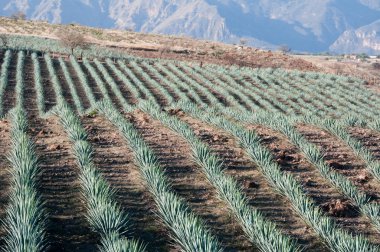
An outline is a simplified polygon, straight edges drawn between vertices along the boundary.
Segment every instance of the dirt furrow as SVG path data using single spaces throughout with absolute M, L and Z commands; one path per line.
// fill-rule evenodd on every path
M 60 85 L 62 89 L 62 93 L 68 105 L 74 110 L 76 110 L 75 104 L 69 87 L 63 72 L 63 70 L 60 65 L 58 60 L 56 59 L 52 59 L 53 65 L 54 68 Z
M 191 151 L 190 147 L 184 139 L 155 120 L 146 114 L 136 110 L 134 113 L 129 115 L 133 123 L 142 135 L 147 144 L 150 146 L 158 157 L 163 168 L 171 183 L 175 192 L 186 201 L 193 212 L 204 220 L 207 225 L 218 238 L 226 248 L 226 251 L 250 251 L 253 249 L 251 244 L 245 237 L 239 225 L 231 215 L 227 209 L 227 205 L 218 198 L 215 190 L 207 180 L 201 169 L 193 160 L 190 155 Z
M 53 86 L 46 63 L 43 57 L 39 58 L 39 62 L 41 74 L 41 78 L 42 86 L 44 90 L 44 97 L 46 110 L 45 112 L 49 111 L 52 108 L 56 105 L 56 97 Z
M 25 88 L 24 90 L 25 108 L 28 114 L 32 115 L 36 117 L 39 115 L 37 104 L 36 91 L 35 92 L 34 73 L 34 69 L 33 62 L 30 56 L 26 56 L 25 58 L 24 67 L 24 82 Z
M 71 151 L 72 146 L 64 130 L 59 123 L 56 117 L 52 116 L 47 119 L 38 118 L 38 114 L 36 100 L 36 94 L 32 75 L 24 74 L 25 86 L 25 107 L 27 111 L 30 127 L 30 134 L 36 142 L 36 153 L 39 157 L 40 161 L 40 173 L 37 179 L 38 186 L 38 190 L 42 199 L 45 203 L 46 212 L 48 217 L 47 228 L 47 240 L 49 244 L 49 251 L 94 251 L 99 239 L 89 228 L 88 222 L 85 218 L 85 207 L 81 195 L 78 177 L 79 171 L 75 159 Z M 32 68 L 30 61 L 28 56 L 25 65 L 26 69 Z

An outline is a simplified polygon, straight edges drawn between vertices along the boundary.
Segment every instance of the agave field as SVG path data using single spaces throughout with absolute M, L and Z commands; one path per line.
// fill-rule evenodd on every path
M 355 252 L 380 251 L 380 95 L 366 88 L 365 83 L 358 79 L 327 74 L 276 69 L 253 69 L 154 59 L 132 58 L 92 58 L 58 57 L 45 53 L 14 49 L 0 51 L 0 221 L 0 248 L 5 251 L 211 251 L 340 251 Z

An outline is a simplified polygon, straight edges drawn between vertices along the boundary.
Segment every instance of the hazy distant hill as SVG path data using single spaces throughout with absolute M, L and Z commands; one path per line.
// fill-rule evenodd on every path
M 58 23 L 66 23 L 75 22 L 86 25 L 104 27 L 113 27 L 138 31 L 171 34 L 183 34 L 195 37 L 235 43 L 239 42 L 240 38 L 246 38 L 251 45 L 272 48 L 285 44 L 295 50 L 314 52 L 332 50 L 338 52 L 348 52 L 361 51 L 373 53 L 380 53 L 379 44 L 379 26 L 374 24 L 380 20 L 380 0 L 374 0 L 264 0 L 3 0 L 0 4 L 0 15 L 9 15 L 19 10 L 25 12 L 30 19 L 43 19 Z M 364 41 L 372 41 L 367 46 L 363 46 Z M 358 34 L 363 43 L 358 42 L 358 37 L 353 33 Z

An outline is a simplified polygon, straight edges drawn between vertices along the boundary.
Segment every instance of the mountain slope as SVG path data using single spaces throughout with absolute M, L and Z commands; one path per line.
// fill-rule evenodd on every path
M 341 52 L 340 48 L 332 45 L 345 32 L 358 29 L 380 20 L 380 2 L 376 0 L 287 0 L 145 0 L 5 0 L 0 5 L 0 15 L 10 15 L 18 10 L 26 13 L 29 18 L 49 20 L 54 23 L 66 23 L 75 22 L 86 25 L 109 28 L 130 29 L 137 31 L 169 34 L 186 35 L 195 37 L 232 43 L 239 43 L 240 38 L 244 38 L 252 45 L 274 49 L 279 45 L 286 44 L 293 49 L 299 51 L 310 51 L 314 52 L 325 51 L 332 48 L 337 51 Z M 343 43 L 337 43 L 342 48 L 347 48 Z M 354 42 L 343 40 L 351 46 Z M 372 48 L 373 52 L 377 52 L 377 48 Z

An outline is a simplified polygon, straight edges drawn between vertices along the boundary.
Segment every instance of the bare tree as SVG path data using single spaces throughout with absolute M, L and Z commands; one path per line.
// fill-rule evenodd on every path
M 8 38 L 6 34 L 0 34 L 0 43 L 1 43 L 0 45 L 4 47 L 5 48 L 9 47 L 8 46 Z
M 77 48 L 83 48 L 83 49 L 88 46 L 84 37 L 81 33 L 73 31 L 61 30 L 58 35 L 61 40 L 62 44 L 67 47 L 71 50 L 71 54 L 74 55 L 74 50 Z
M 240 42 L 240 45 L 244 46 L 248 43 L 248 39 L 244 38 L 241 38 L 239 42 Z
M 279 48 L 280 51 L 284 53 L 288 53 L 292 50 L 291 49 L 288 45 L 281 45 Z

